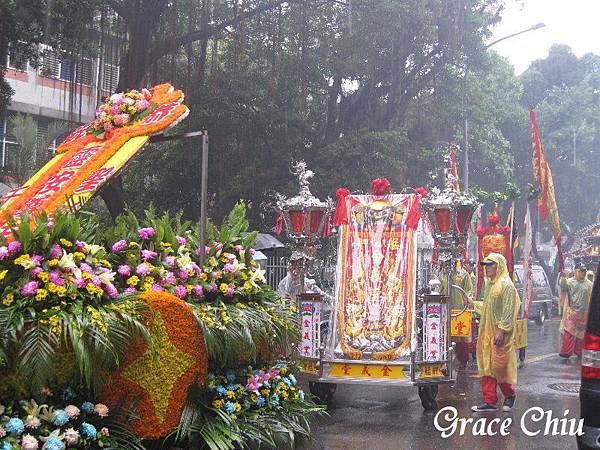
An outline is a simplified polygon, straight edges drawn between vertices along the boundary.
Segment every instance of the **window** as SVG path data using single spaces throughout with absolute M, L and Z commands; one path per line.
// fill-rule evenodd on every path
M 74 79 L 75 64 L 68 60 L 60 59 L 60 66 L 59 79 L 65 81 L 73 81 Z
M 544 287 L 548 285 L 544 272 L 540 270 L 534 270 L 533 273 L 533 281 L 534 287 Z
M 42 57 L 42 64 L 40 70 L 41 75 L 53 78 L 58 78 L 60 74 L 60 60 L 56 52 L 49 50 L 44 50 Z
M 119 67 L 114 65 L 108 64 L 104 64 L 102 72 L 102 90 L 107 91 L 111 93 L 115 91 L 118 83 L 119 77 Z
M 23 54 L 16 52 L 11 52 L 8 56 L 8 62 L 7 66 L 8 68 L 20 71 L 27 71 L 27 58 Z
M 94 65 L 92 60 L 88 58 L 84 58 L 77 64 L 76 71 L 76 78 L 77 82 L 87 86 L 91 86 L 93 82 L 93 69 Z

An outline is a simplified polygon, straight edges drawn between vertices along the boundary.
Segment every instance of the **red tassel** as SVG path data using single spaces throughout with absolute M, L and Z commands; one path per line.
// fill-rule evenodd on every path
M 323 238 L 330 236 L 331 232 L 331 214 L 329 213 L 326 220 L 325 226 L 323 232 Z
M 280 212 L 276 220 L 276 231 L 278 235 L 281 235 L 283 230 L 283 214 L 284 213 Z
M 338 202 L 334 216 L 334 226 L 338 227 L 343 224 L 348 224 L 347 210 L 346 203 L 346 197 L 351 194 L 347 189 L 341 188 L 336 190 L 336 195 L 338 199 Z

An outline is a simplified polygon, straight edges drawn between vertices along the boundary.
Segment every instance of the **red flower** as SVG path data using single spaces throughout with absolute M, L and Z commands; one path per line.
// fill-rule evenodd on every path
M 391 185 L 389 181 L 385 178 L 377 178 L 379 179 L 374 179 L 371 183 L 372 190 L 372 194 L 377 195 L 385 195 L 391 193 Z
M 428 191 L 423 187 L 418 187 L 420 188 L 416 188 L 414 192 L 418 195 L 424 197 L 428 195 Z

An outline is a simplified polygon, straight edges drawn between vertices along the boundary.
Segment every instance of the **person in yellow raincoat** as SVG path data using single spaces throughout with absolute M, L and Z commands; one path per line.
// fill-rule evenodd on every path
M 477 348 L 477 360 L 479 372 L 481 379 L 484 403 L 471 409 L 476 412 L 496 411 L 498 399 L 497 389 L 498 385 L 504 397 L 503 410 L 510 411 L 514 406 L 516 398 L 515 387 L 517 380 L 517 360 L 514 342 L 515 326 L 521 302 L 517 291 L 509 275 L 505 257 L 497 253 L 490 253 L 481 263 L 485 268 L 487 280 L 484 293 L 484 301 L 473 301 L 475 312 L 481 316 Z
M 581 358 L 584 337 L 587 321 L 588 309 L 592 291 L 593 284 L 587 277 L 587 269 L 584 264 L 578 264 L 575 271 L 575 277 L 568 279 L 561 275 L 560 284 L 561 290 L 566 296 L 567 301 L 565 303 L 563 317 L 559 329 L 563 334 L 562 344 L 559 356 L 567 359 L 574 354 Z

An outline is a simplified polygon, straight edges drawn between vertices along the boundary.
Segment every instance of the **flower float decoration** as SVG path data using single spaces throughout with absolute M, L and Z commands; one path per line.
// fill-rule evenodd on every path
M 12 190 L 0 200 L 0 231 L 6 238 L 11 239 L 9 222 L 11 218 L 19 219 L 26 213 L 35 214 L 41 211 L 51 214 L 66 205 L 71 209 L 76 210 L 80 208 L 113 176 L 145 145 L 151 135 L 162 132 L 173 126 L 186 117 L 190 110 L 182 103 L 184 96 L 182 91 L 176 90 L 169 84 L 162 84 L 141 92 L 129 91 L 111 96 L 105 104 L 98 109 L 98 117 L 95 121 L 82 126 L 69 135 L 57 149 L 57 155 L 22 186 Z M 113 114 L 117 109 L 121 110 L 121 114 Z M 104 131 L 99 133 L 101 126 Z
M 378 178 L 371 181 L 372 195 L 387 195 L 391 193 L 391 185 L 389 181 L 385 178 Z
M 151 310 L 149 325 L 153 338 L 154 350 L 143 339 L 133 343 L 128 354 L 118 370 L 110 376 L 105 396 L 107 405 L 135 404 L 135 415 L 140 418 L 132 423 L 132 429 L 139 437 L 151 439 L 159 438 L 168 434 L 179 424 L 190 386 L 203 383 L 207 376 L 208 356 L 201 329 L 191 309 L 180 299 L 168 293 L 149 291 L 139 295 L 139 300 L 148 304 Z

